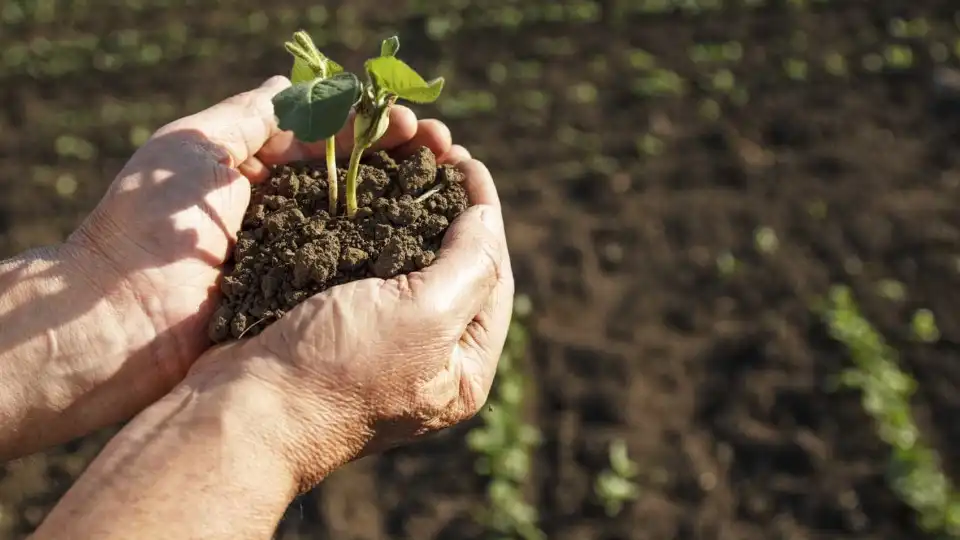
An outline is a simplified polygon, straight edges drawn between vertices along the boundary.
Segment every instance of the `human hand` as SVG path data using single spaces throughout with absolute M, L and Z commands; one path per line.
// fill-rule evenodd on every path
M 231 250 L 249 200 L 251 183 L 265 179 L 270 165 L 324 156 L 324 144 L 306 145 L 296 142 L 291 133 L 278 131 L 270 98 L 291 84 L 285 77 L 274 77 L 253 91 L 235 96 L 200 113 L 173 122 L 159 129 L 129 160 L 92 214 L 66 243 L 85 266 L 87 281 L 110 305 L 117 321 L 97 321 L 90 331 L 106 328 L 123 336 L 123 343 L 114 343 L 110 356 L 92 351 L 82 359 L 74 359 L 69 372 L 81 375 L 68 392 L 94 392 L 110 386 L 91 400 L 100 404 L 96 428 L 131 416 L 166 393 L 184 377 L 191 364 L 209 347 L 206 328 L 217 298 L 221 267 Z M 448 128 L 434 120 L 418 120 L 410 109 L 398 106 L 392 112 L 390 129 L 378 146 L 401 152 L 426 144 L 439 156 L 460 151 L 452 147 Z M 338 137 L 340 151 L 352 140 L 352 121 Z
M 472 207 L 451 224 L 435 262 L 423 270 L 389 279 L 367 279 L 334 287 L 302 303 L 254 338 L 213 350 L 196 364 L 185 384 L 192 387 L 213 387 L 203 380 L 255 380 L 262 390 L 247 395 L 264 395 L 264 387 L 282 413 L 262 420 L 263 440 L 271 441 L 277 454 L 285 457 L 301 490 L 309 489 L 334 469 L 355 458 L 461 422 L 477 413 L 487 399 L 511 318 L 514 286 L 499 202 L 490 174 L 482 163 L 470 159 L 465 150 L 456 146 L 447 161 L 459 161 Z
M 255 337 L 215 347 L 194 363 L 186 379 L 127 424 L 90 466 L 35 533 L 37 538 L 55 538 L 65 529 L 82 538 L 174 537 L 249 538 L 269 536 L 294 495 L 315 485 L 333 469 L 353 459 L 450 426 L 474 415 L 486 401 L 510 323 L 514 287 L 498 197 L 488 170 L 461 147 L 451 145 L 446 128 L 432 121 L 415 122 L 406 110 L 397 107 L 387 142 L 402 154 L 425 144 L 444 162 L 460 166 L 471 207 L 450 225 L 434 263 L 422 270 L 387 280 L 369 279 L 333 287 L 299 305 Z M 312 150 L 296 143 L 288 134 L 272 134 L 259 152 L 230 149 L 227 128 L 217 138 L 186 134 L 155 145 L 155 155 L 139 158 L 145 171 L 158 171 L 159 180 L 204 196 L 182 174 L 213 183 L 201 209 L 194 201 L 179 213 L 147 213 L 154 230 L 142 227 L 106 236 L 153 265 L 148 272 L 129 261 L 109 259 L 113 265 L 142 279 L 142 283 L 173 295 L 198 282 L 192 301 L 204 303 L 207 280 L 194 276 L 225 257 L 231 230 L 238 228 L 251 178 L 264 178 L 266 163 L 287 161 Z M 148 202 L 153 178 L 137 172 L 121 177 L 99 211 L 135 228 L 136 221 L 110 196 Z M 194 233 L 196 242 L 167 243 L 159 227 Z M 156 298 L 151 305 L 159 313 L 182 299 Z M 195 220 L 208 219 L 206 237 L 197 233 Z M 173 197 L 161 203 L 168 210 L 186 202 Z M 157 376 L 156 367 L 140 365 L 149 380 Z M 86 249 L 101 253 L 100 237 Z M 223 214 L 197 214 L 211 208 L 225 209 Z M 217 215 L 231 224 L 217 231 Z M 173 163 L 161 155 L 165 150 L 180 159 Z M 194 257 L 181 259 L 178 250 L 188 251 Z M 216 182 L 201 174 L 213 169 Z M 201 322 L 193 331 L 202 334 L 206 327 Z M 136 394 L 136 389 L 122 388 L 124 395 Z

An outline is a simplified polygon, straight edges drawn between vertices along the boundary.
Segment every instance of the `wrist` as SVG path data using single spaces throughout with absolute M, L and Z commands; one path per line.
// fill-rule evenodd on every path
M 225 369 L 205 369 L 209 358 L 203 357 L 182 383 L 160 402 L 191 403 L 184 411 L 185 421 L 195 429 L 206 429 L 216 434 L 225 447 L 238 448 L 261 469 L 271 470 L 273 491 L 289 492 L 290 500 L 294 496 L 299 482 L 298 472 L 286 449 L 291 440 L 290 418 L 287 412 L 284 398 L 241 370 Z M 215 356 L 222 353 L 224 362 L 243 363 L 237 359 L 239 343 L 212 352 Z
M 140 350 L 150 337 L 136 330 L 136 322 L 144 320 L 135 313 L 119 313 L 115 302 L 87 277 L 90 270 L 84 270 L 83 255 L 67 244 L 32 250 L 0 263 L 0 377 L 5 389 L 0 398 L 0 456 L 20 455 L 72 438 L 122 419 L 118 396 L 131 381 L 117 380 L 117 369 L 132 351 Z M 88 405 L 85 411 L 76 411 L 75 405 L 86 398 Z M 44 424 L 44 431 L 27 428 Z M 134 384 L 135 390 L 146 390 Z
M 253 438 L 263 441 L 272 456 L 284 465 L 296 484 L 298 492 L 305 492 L 320 483 L 327 475 L 357 457 L 370 439 L 371 432 L 358 414 L 356 405 L 339 399 L 340 393 L 332 392 L 321 395 L 303 390 L 296 382 L 299 377 L 281 360 L 264 350 L 251 340 L 214 349 L 196 363 L 184 382 L 194 388 L 227 387 L 233 389 L 228 392 L 239 400 L 238 407 L 256 408 L 256 414 L 248 414 L 254 420 L 247 424 Z
M 36 532 L 36 538 L 56 538 L 66 529 L 83 538 L 268 538 L 297 492 L 298 480 L 285 455 L 277 450 L 276 439 L 284 438 L 282 403 L 277 396 L 255 381 L 226 370 L 196 370 L 168 394 L 141 412 L 110 441 Z

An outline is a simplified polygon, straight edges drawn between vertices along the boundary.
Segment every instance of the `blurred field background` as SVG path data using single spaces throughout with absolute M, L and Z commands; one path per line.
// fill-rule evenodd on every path
M 355 69 L 391 32 L 401 35 L 401 56 L 427 76 L 446 75 L 449 84 L 438 105 L 416 109 L 447 121 L 457 140 L 490 166 L 501 190 L 521 302 L 491 411 L 469 424 L 412 447 L 350 465 L 292 506 L 276 537 L 343 540 L 508 538 L 566 540 L 663 539 L 921 539 L 958 536 L 960 505 L 951 479 L 960 478 L 960 106 L 960 6 L 950 0 L 300 0 L 2 0 L 0 18 L 0 255 L 60 240 L 90 211 L 126 158 L 155 128 L 289 70 L 282 42 L 301 26 L 338 62 Z M 33 529 L 110 435 L 106 432 L 0 468 L 0 539 L 22 538 Z

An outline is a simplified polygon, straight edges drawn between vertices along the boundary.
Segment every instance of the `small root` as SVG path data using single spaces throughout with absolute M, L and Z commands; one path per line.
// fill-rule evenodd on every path
M 446 187 L 444 184 L 438 184 L 433 187 L 429 190 L 413 201 L 416 203 L 421 204 L 434 195 L 439 192 Z
M 264 322 L 267 319 L 264 317 L 256 321 L 252 324 L 243 330 L 236 340 L 238 340 L 242 339 L 248 332 L 258 325 Z

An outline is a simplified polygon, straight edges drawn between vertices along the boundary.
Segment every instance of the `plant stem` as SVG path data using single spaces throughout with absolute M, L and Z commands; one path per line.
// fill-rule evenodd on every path
M 360 160 L 365 148 L 361 146 L 355 146 L 351 155 L 346 183 L 346 199 L 347 217 L 351 219 L 354 217 L 357 211 L 357 189 Z
M 326 142 L 326 159 L 328 175 L 328 190 L 329 212 L 332 218 L 337 213 L 338 193 L 338 183 L 336 163 L 336 150 L 335 137 L 329 137 Z

